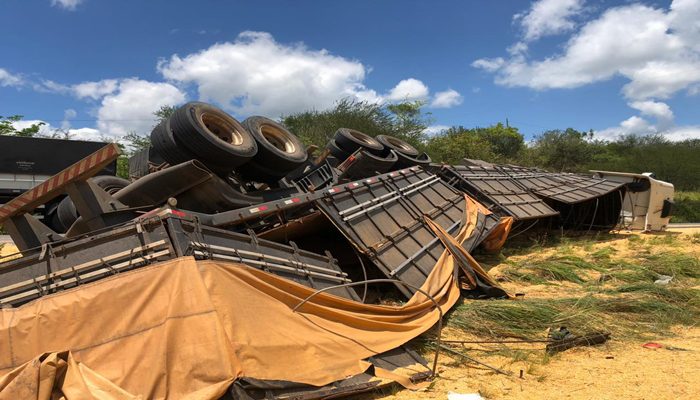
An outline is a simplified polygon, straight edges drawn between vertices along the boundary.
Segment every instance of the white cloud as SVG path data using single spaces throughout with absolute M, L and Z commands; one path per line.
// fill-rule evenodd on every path
M 630 103 L 629 106 L 640 111 L 642 115 L 652 117 L 656 119 L 657 123 L 656 125 L 658 130 L 665 130 L 669 128 L 673 125 L 674 115 L 671 109 L 666 103 L 653 101 L 649 100 L 650 101 L 639 101 Z
M 426 128 L 425 133 L 429 136 L 433 136 L 438 134 L 450 128 L 450 126 L 444 125 L 433 125 Z
M 20 76 L 12 74 L 8 71 L 0 67 L 0 86 L 19 86 L 23 84 L 23 80 Z
M 117 90 L 119 82 L 117 79 L 103 79 L 105 80 L 90 82 L 85 82 L 71 86 L 71 89 L 75 96 L 81 99 L 84 98 L 90 98 L 96 100 L 113 93 Z
M 605 129 L 596 132 L 596 136 L 602 139 L 613 140 L 618 138 L 623 135 L 641 135 L 660 134 L 672 141 L 679 141 L 687 139 L 700 139 L 700 126 L 689 125 L 685 126 L 675 126 L 674 121 L 674 114 L 668 105 L 662 102 L 648 101 L 640 101 L 629 103 L 629 107 L 639 110 L 641 115 L 655 119 L 654 125 L 647 119 L 637 116 L 633 116 L 621 122 L 618 126 Z
M 300 43 L 288 45 L 277 42 L 269 33 L 248 31 L 240 34 L 234 41 L 215 44 L 198 52 L 182 56 L 176 54 L 158 63 L 158 70 L 166 79 L 181 84 L 195 84 L 201 101 L 212 101 L 239 115 L 261 114 L 273 117 L 313 109 L 325 109 L 331 107 L 338 99 L 348 97 L 363 101 L 378 103 L 389 101 L 420 100 L 427 99 L 430 95 L 428 87 L 420 80 L 413 78 L 404 79 L 386 93 L 382 94 L 365 86 L 364 81 L 369 69 L 360 62 L 332 54 L 326 50 L 313 50 Z
M 54 127 L 54 126 L 41 120 L 22 120 L 11 123 L 15 128 L 19 130 L 29 127 L 36 124 L 43 123 L 38 132 L 38 135 L 48 137 L 64 138 L 66 132 L 71 139 L 78 140 L 98 141 L 104 138 L 97 129 L 91 128 L 66 129 Z
M 527 41 L 532 41 L 544 36 L 562 33 L 572 30 L 575 26 L 572 17 L 581 12 L 583 8 L 584 0 L 538 0 L 532 4 L 529 10 L 525 13 L 515 15 L 513 20 L 519 20 L 524 30 L 524 39 Z
M 67 133 L 72 139 L 89 140 L 117 140 L 129 132 L 133 132 L 143 135 L 148 135 L 157 120 L 153 113 L 165 105 L 177 105 L 186 101 L 186 95 L 176 87 L 168 83 L 160 82 L 152 82 L 131 78 L 118 80 L 113 91 L 97 91 L 93 93 L 105 93 L 96 112 L 97 120 L 97 129 L 88 127 L 72 128 L 70 120 L 77 116 L 77 112 L 72 109 L 66 109 L 60 128 L 47 124 L 41 127 L 39 134 L 45 136 L 55 136 L 62 137 Z M 15 128 L 21 129 L 43 121 L 37 120 L 27 120 L 14 123 Z M 86 97 L 96 98 L 98 95 Z
M 120 82 L 115 92 L 107 95 L 102 100 L 101 105 L 97 112 L 97 129 L 104 135 L 108 137 L 120 137 L 132 131 L 138 134 L 149 134 L 157 118 L 152 114 L 164 105 L 176 105 L 184 102 L 186 97 L 180 89 L 168 83 L 152 82 L 136 79 L 125 79 Z
M 393 88 L 390 91 L 386 96 L 389 101 L 422 100 L 428 97 L 429 93 L 428 88 L 422 81 L 412 78 L 402 80 Z
M 674 0 L 669 11 L 638 4 L 634 4 L 608 9 L 599 17 L 585 24 L 566 43 L 563 53 L 547 57 L 541 60 L 531 61 L 521 52 L 502 62 L 497 59 L 483 59 L 475 61 L 472 66 L 496 73 L 496 83 L 506 86 L 521 86 L 541 90 L 559 88 L 573 88 L 608 79 L 618 75 L 625 77 L 630 81 L 623 89 L 624 96 L 633 100 L 644 100 L 652 97 L 666 98 L 700 81 L 700 55 L 698 44 L 700 33 L 696 22 L 700 17 L 700 8 L 697 0 Z
M 473 67 L 482 69 L 488 72 L 495 72 L 502 68 L 505 63 L 505 59 L 500 57 L 496 58 L 490 58 L 479 59 L 475 61 L 471 64 Z
M 463 99 L 460 93 L 452 89 L 448 89 L 448 90 L 436 93 L 431 103 L 430 102 L 430 107 L 435 108 L 450 108 L 458 105 L 462 103 Z
M 378 98 L 376 92 L 368 89 L 363 84 L 367 71 L 364 65 L 357 61 L 330 54 L 327 50 L 311 50 L 302 44 L 286 45 L 276 42 L 268 32 L 242 32 L 234 42 L 219 43 L 201 51 L 184 56 L 174 55 L 167 60 L 160 60 L 158 69 L 166 79 L 182 83 L 193 83 L 197 85 L 200 98 L 205 101 L 215 101 L 227 108 L 241 114 L 259 113 L 274 117 L 285 113 L 330 107 L 341 97 Z
M 666 138 L 672 141 L 679 141 L 691 139 L 700 139 L 700 125 L 690 125 L 688 126 L 683 126 L 675 127 L 663 133 Z
M 673 112 L 667 104 L 657 100 L 670 98 L 682 90 L 693 96 L 700 90 L 700 0 L 673 0 L 669 8 L 659 8 L 635 3 L 606 9 L 596 18 L 584 24 L 566 42 L 561 52 L 538 60 L 529 60 L 526 47 L 521 41 L 508 48 L 509 58 L 480 59 L 473 62 L 473 66 L 495 74 L 495 83 L 510 87 L 527 87 L 537 90 L 575 88 L 620 76 L 627 80 L 621 91 L 631 107 L 639 111 L 641 115 L 629 117 L 617 126 L 598 131 L 599 137 L 610 138 L 630 134 L 663 134 L 670 138 L 692 137 L 697 131 L 696 126 L 675 126 Z M 530 9 L 530 13 L 519 17 L 525 30 L 525 40 L 533 40 L 546 34 L 574 29 L 575 25 L 570 17 L 582 11 L 582 2 L 566 1 L 557 2 L 539 1 Z M 527 22 L 535 8 L 547 4 L 566 8 L 564 22 L 555 24 L 559 28 L 531 25 Z
M 77 116 L 77 112 L 73 109 L 68 109 L 64 110 L 64 118 L 62 122 L 61 123 L 61 129 L 66 130 L 70 129 L 71 125 L 70 120 L 76 117 Z
M 82 0 L 51 0 L 51 4 L 52 6 L 61 8 L 72 11 L 75 10 L 78 5 L 84 1 Z
M 687 88 L 692 92 L 692 86 L 700 81 L 700 60 L 696 59 L 689 59 L 687 60 L 651 61 L 641 67 L 630 72 L 629 77 L 632 81 L 623 87 L 623 92 L 626 97 L 634 99 L 649 98 L 653 97 L 658 98 L 668 98 L 678 91 Z

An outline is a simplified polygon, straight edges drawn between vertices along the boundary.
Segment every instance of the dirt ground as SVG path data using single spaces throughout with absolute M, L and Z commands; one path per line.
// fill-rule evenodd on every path
M 484 345 L 470 344 L 464 345 L 464 353 L 480 361 L 509 372 L 510 376 L 501 375 L 484 368 L 464 364 L 458 359 L 442 353 L 439 359 L 439 376 L 428 390 L 421 392 L 404 390 L 372 394 L 366 397 L 376 399 L 446 399 L 449 392 L 464 393 L 478 393 L 485 399 L 675 399 L 700 399 L 700 320 L 695 327 L 674 328 L 673 335 L 643 341 L 612 339 L 604 345 L 571 349 L 551 357 L 544 356 L 544 344 L 535 345 L 515 344 Z M 635 233 L 623 233 L 612 240 L 597 243 L 586 249 L 574 245 L 570 250 L 575 254 L 610 246 L 615 248 L 618 256 L 638 250 L 640 237 L 644 242 L 653 243 L 654 249 L 664 250 L 664 240 L 667 235 L 675 235 L 675 249 L 680 241 L 684 252 L 700 257 L 700 241 L 691 238 L 699 229 L 688 229 L 657 235 L 647 235 Z M 535 285 L 523 287 L 521 283 L 505 283 L 505 288 L 511 291 L 525 292 L 527 297 L 569 297 L 577 290 L 576 285 L 564 283 L 555 287 Z M 467 338 L 449 329 L 443 332 L 443 339 L 480 340 L 476 337 Z M 556 250 L 544 249 L 536 254 L 517 255 L 511 258 L 542 257 Z M 494 355 L 483 350 L 494 350 L 508 348 L 508 356 Z M 663 348 L 651 349 L 641 346 L 648 342 L 660 343 Z M 500 264 L 491 269 L 492 275 L 498 276 Z M 523 350 L 521 359 L 517 356 L 518 350 Z

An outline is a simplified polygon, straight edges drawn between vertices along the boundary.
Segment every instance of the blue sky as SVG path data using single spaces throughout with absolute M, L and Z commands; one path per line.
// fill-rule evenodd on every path
M 381 102 L 422 99 L 434 119 L 433 131 L 448 125 L 485 126 L 507 119 L 528 137 L 549 129 L 572 127 L 583 130 L 593 129 L 603 138 L 629 133 L 661 133 L 672 139 L 700 137 L 700 0 L 646 1 L 557 0 L 521 1 L 357 1 L 347 2 L 294 1 L 214 1 L 0 0 L 2 51 L 0 55 L 0 115 L 23 114 L 28 121 L 47 121 L 47 130 L 63 127 L 78 137 L 120 136 L 130 131 L 147 134 L 153 123 L 152 112 L 162 105 L 195 100 L 212 101 L 241 119 L 256 113 L 272 117 L 308 109 L 325 109 L 342 97 Z

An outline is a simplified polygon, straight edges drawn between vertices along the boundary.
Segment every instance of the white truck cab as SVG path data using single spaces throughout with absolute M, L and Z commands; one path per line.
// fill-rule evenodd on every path
M 672 211 L 674 190 L 673 184 L 655 179 L 654 173 L 632 173 L 591 170 L 596 176 L 613 181 L 626 183 L 626 193 L 624 197 L 620 221 L 620 227 L 624 229 L 651 231 L 664 231 L 669 223 Z

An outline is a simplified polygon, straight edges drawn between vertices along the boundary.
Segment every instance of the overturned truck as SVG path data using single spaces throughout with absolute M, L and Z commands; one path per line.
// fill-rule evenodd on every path
M 522 232 L 535 224 L 585 230 L 612 229 L 619 216 L 626 183 L 505 166 L 483 165 L 449 166 L 433 164 L 428 156 L 402 140 L 386 136 L 372 137 L 351 129 L 339 129 L 319 156 L 310 156 L 300 140 L 279 123 L 263 117 L 251 117 L 240 123 L 219 109 L 204 103 L 188 103 L 152 130 L 152 146 L 130 159 L 130 182 L 120 187 L 106 187 L 95 174 L 119 155 L 118 147 L 110 144 L 0 207 L 0 219 L 21 252 L 0 261 L 0 374 L 7 376 L 0 391 L 15 395 L 27 379 L 38 391 L 79 394 L 109 391 L 123 397 L 272 398 L 327 398 L 353 394 L 396 382 L 408 388 L 421 388 L 434 376 L 438 353 L 431 364 L 405 344 L 425 332 L 439 340 L 442 315 L 462 296 L 509 298 L 470 255 L 478 248 L 496 252 L 514 229 Z M 32 213 L 38 206 L 64 195 L 60 225 L 35 218 Z

